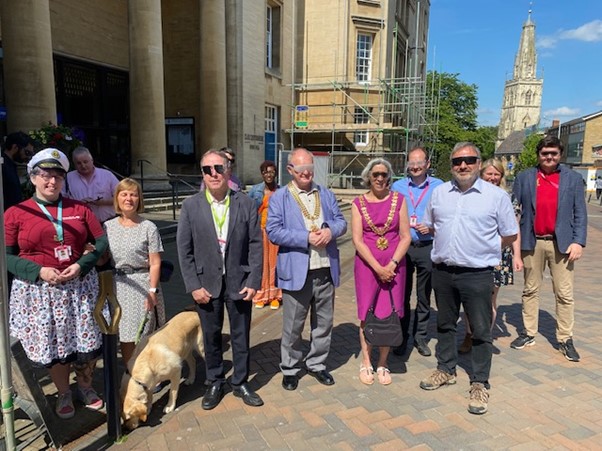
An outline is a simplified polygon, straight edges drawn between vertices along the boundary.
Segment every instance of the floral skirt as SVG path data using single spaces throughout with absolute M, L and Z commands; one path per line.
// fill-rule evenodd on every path
M 502 250 L 502 256 L 501 260 L 500 265 L 496 266 L 493 271 L 494 281 L 494 286 L 498 287 L 502 286 L 513 285 L 513 257 L 511 247 L 507 247 Z
M 95 359 L 100 355 L 102 343 L 102 335 L 94 318 L 93 313 L 99 292 L 98 275 L 94 269 L 82 278 L 76 278 L 58 285 L 51 285 L 45 281 L 31 282 L 15 278 L 12 285 L 10 300 L 10 334 L 20 340 L 27 356 L 34 363 L 48 367 L 58 363 L 66 363 L 74 361 L 85 362 Z

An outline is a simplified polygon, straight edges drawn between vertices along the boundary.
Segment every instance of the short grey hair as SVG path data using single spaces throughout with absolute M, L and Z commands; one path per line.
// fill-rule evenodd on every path
M 383 158 L 374 158 L 367 163 L 361 174 L 362 182 L 363 185 L 368 188 L 371 186 L 370 175 L 374 166 L 379 165 L 384 165 L 387 169 L 389 175 L 388 180 L 388 184 L 390 184 L 393 175 L 393 171 L 391 163 L 387 160 Z
M 454 147 L 451 153 L 450 154 L 450 162 L 453 157 L 455 153 L 464 148 L 469 148 L 473 150 L 477 153 L 477 157 L 480 161 L 481 159 L 481 153 L 479 149 L 474 143 L 470 142 L 458 142 Z
M 83 146 L 78 146 L 73 150 L 72 155 L 72 159 L 75 159 L 77 156 L 87 154 L 93 161 L 93 157 L 89 149 Z
M 313 160 L 313 153 L 306 149 L 307 148 L 300 147 L 296 147 L 289 153 L 287 159 L 287 163 L 290 164 L 294 156 L 298 153 L 305 153 L 309 154 L 312 158 Z

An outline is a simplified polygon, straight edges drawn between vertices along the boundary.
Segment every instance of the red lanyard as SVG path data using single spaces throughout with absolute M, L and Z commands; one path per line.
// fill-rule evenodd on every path
M 416 211 L 416 209 L 420 203 L 423 199 L 429 189 L 429 183 L 427 180 L 426 184 L 426 188 L 423 191 L 419 197 L 417 202 L 414 201 L 414 197 L 411 189 L 409 185 L 408 186 L 409 195 L 414 212 Z

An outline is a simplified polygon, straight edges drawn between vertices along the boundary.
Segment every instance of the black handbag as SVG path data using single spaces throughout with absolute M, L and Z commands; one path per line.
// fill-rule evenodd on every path
M 392 311 L 390 315 L 382 319 L 375 316 L 374 311 L 375 305 L 381 290 L 380 286 L 377 291 L 372 304 L 368 311 L 364 325 L 364 336 L 368 345 L 379 347 L 396 347 L 402 344 L 403 337 L 400 319 L 394 305 L 392 293 L 390 286 L 388 289 Z
M 171 261 L 167 260 L 163 260 L 161 261 L 160 272 L 160 282 L 167 282 L 170 280 L 174 270 L 174 265 Z

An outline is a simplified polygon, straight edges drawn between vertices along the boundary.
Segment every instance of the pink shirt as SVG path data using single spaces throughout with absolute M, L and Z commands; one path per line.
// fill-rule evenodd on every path
M 85 202 L 94 201 L 101 199 L 106 200 L 112 200 L 114 196 L 115 190 L 118 180 L 110 171 L 100 168 L 96 168 L 89 182 L 76 171 L 68 172 L 64 189 L 64 194 L 69 197 Z M 112 205 L 100 206 L 89 204 L 88 205 L 101 223 L 116 215 Z

